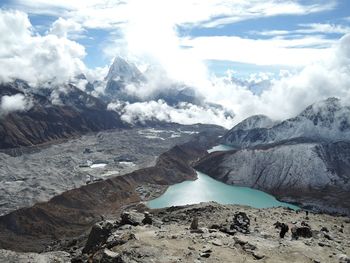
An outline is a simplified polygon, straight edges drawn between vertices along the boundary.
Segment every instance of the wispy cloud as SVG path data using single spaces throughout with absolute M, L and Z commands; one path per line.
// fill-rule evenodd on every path
M 250 19 L 282 15 L 303 15 L 321 12 L 334 9 L 337 5 L 337 0 L 325 1 L 315 4 L 303 4 L 299 1 L 293 0 L 286 1 L 270 0 L 263 1 L 257 0 L 248 1 L 234 0 L 213 0 L 209 1 L 195 0 L 150 0 L 146 1 L 130 0 L 77 0 L 73 1 L 59 0 L 55 1 L 47 0 L 15 0 L 13 6 L 29 13 L 61 16 L 67 18 L 75 19 L 87 27 L 92 28 L 114 28 L 127 21 L 132 13 L 135 13 L 135 6 L 141 15 L 147 12 L 152 14 L 157 13 L 163 14 L 164 19 L 178 25 L 192 25 L 206 27 L 215 27 Z
M 202 26 L 205 27 L 215 27 L 222 26 L 228 24 L 234 23 L 245 20 L 252 19 L 282 15 L 304 15 L 321 12 L 334 9 L 337 5 L 337 1 L 324 1 L 318 4 L 304 5 L 297 1 L 279 1 L 271 0 L 269 1 L 238 1 L 232 5 L 231 9 L 225 13 L 220 14 L 219 17 L 214 17 L 209 21 L 203 23 Z
M 259 40 L 244 38 L 233 36 L 219 36 L 215 37 L 205 37 L 189 38 L 183 39 L 183 44 L 193 48 L 186 51 L 193 54 L 202 59 L 215 60 L 228 60 L 245 63 L 260 65 L 277 65 L 300 66 L 309 64 L 313 61 L 317 61 L 327 57 L 331 46 L 337 41 L 335 40 L 325 39 L 321 37 L 307 37 L 296 39 L 269 39 Z
M 337 24 L 317 23 L 312 23 L 310 24 L 300 24 L 301 27 L 303 27 L 303 29 L 296 30 L 297 33 L 303 33 L 307 34 L 312 33 L 328 33 L 345 34 L 350 32 L 350 26 L 341 25 Z
M 260 35 L 263 36 L 281 36 L 292 35 L 296 36 L 306 34 L 345 34 L 350 32 L 350 26 L 340 24 L 320 23 L 310 23 L 308 24 L 299 24 L 300 29 L 290 30 L 277 30 L 255 31 L 251 31 L 250 34 Z

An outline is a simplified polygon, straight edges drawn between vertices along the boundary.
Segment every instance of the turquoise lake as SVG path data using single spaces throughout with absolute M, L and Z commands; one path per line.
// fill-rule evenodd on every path
M 170 186 L 163 195 L 150 201 L 146 204 L 151 208 L 161 208 L 181 205 L 194 204 L 202 202 L 214 201 L 223 204 L 235 204 L 246 205 L 257 208 L 264 208 L 282 206 L 294 209 L 298 209 L 298 207 L 294 205 L 278 201 L 275 197 L 264 192 L 246 187 L 239 187 L 226 184 L 216 180 L 201 172 L 197 172 L 198 179 L 193 181 L 185 181 L 181 183 Z
M 221 144 L 219 145 L 217 145 L 208 150 L 207 149 L 208 153 L 209 153 L 217 151 L 228 151 L 234 149 L 233 147 L 227 145 Z

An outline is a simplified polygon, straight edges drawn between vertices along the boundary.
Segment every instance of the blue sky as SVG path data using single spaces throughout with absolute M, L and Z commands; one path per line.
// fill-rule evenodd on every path
M 278 73 L 280 69 L 300 68 L 309 62 L 321 58 L 334 43 L 350 30 L 350 1 L 343 0 L 319 1 L 279 1 L 275 0 L 263 1 L 227 1 L 223 0 L 205 1 L 159 1 L 155 0 L 143 1 L 75 1 L 61 0 L 57 1 L 43 0 L 36 1 L 20 0 L 2 0 L 1 8 L 20 10 L 27 14 L 37 34 L 46 35 L 59 17 L 68 23 L 60 25 L 62 30 L 66 30 L 66 37 L 84 46 L 87 55 L 82 59 L 87 67 L 91 69 L 108 65 L 114 56 L 121 54 L 142 61 L 142 55 L 146 58 L 155 57 L 155 61 L 176 59 L 163 55 L 167 53 L 178 53 L 184 46 L 208 67 L 209 72 L 222 75 L 228 70 L 233 70 L 238 77 L 244 78 L 252 73 L 263 72 Z M 282 54 L 279 60 L 276 56 L 272 60 L 259 54 L 275 51 Z M 78 28 L 68 25 L 79 24 Z M 248 45 L 253 52 L 245 49 Z M 160 47 L 165 49 L 157 54 Z M 164 46 L 156 46 L 164 41 Z M 171 41 L 178 43 L 176 48 Z M 135 37 L 139 32 L 141 37 Z M 154 43 L 155 48 L 149 48 Z M 255 57 L 249 54 L 255 52 Z M 135 23 L 135 27 L 128 25 Z M 145 47 L 141 47 L 145 40 Z M 164 23 L 166 26 L 158 26 Z

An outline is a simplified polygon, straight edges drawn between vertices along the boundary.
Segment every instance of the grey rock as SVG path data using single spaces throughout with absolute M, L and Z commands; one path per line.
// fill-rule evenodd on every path
M 88 237 L 88 239 L 84 248 L 81 253 L 90 253 L 96 251 L 100 246 L 106 242 L 108 238 L 111 234 L 113 229 L 116 227 L 112 222 L 108 221 L 101 221 L 103 222 L 96 223 L 92 228 Z
M 312 236 L 312 232 L 310 227 L 306 226 L 293 226 L 291 230 L 292 234 L 292 238 L 294 239 L 298 239 L 300 237 L 307 238 L 311 238 Z
M 143 218 L 143 217 L 140 213 L 124 211 L 121 215 L 120 226 L 127 225 L 137 226 L 141 224 L 142 224 Z
M 254 259 L 260 260 L 264 258 L 266 256 L 260 252 L 256 251 L 254 251 L 253 256 L 256 258 Z
M 198 218 L 196 217 L 194 217 L 191 223 L 190 228 L 192 230 L 197 230 L 198 228 Z
M 142 224 L 146 225 L 144 224 L 152 225 L 153 221 L 151 215 L 150 216 L 149 212 L 145 212 L 144 215 L 144 219 L 142 220 Z
M 200 252 L 200 257 L 209 258 L 211 254 L 210 253 L 202 252 L 201 254 Z
M 217 239 L 215 241 L 214 239 L 211 243 L 216 246 L 222 246 L 223 244 L 221 240 Z
M 233 219 L 233 223 L 230 228 L 233 229 L 234 229 L 242 233 L 246 234 L 250 233 L 249 226 L 250 228 L 250 220 L 246 213 L 242 212 L 239 212 L 235 214 Z
M 119 253 L 114 252 L 108 249 L 103 249 L 94 254 L 92 262 L 95 263 L 124 263 L 124 261 Z
M 339 263 L 350 263 L 350 259 L 347 255 L 343 254 L 339 254 L 341 255 L 338 255 Z

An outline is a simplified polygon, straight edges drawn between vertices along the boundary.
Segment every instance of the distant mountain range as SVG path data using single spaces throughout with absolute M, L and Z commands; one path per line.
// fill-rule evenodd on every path
M 204 102 L 203 98 L 196 93 L 195 89 L 184 84 L 170 80 L 162 70 L 154 66 L 149 68 L 143 73 L 132 63 L 121 57 L 117 56 L 109 69 L 104 81 L 95 81 L 89 82 L 84 74 L 77 75 L 69 84 L 58 85 L 50 82 L 33 87 L 24 81 L 17 79 L 12 82 L 0 84 L 0 103 L 4 96 L 10 97 L 18 95 L 30 102 L 30 107 L 2 112 L 0 106 L 0 149 L 7 149 L 40 144 L 79 135 L 84 133 L 116 128 L 130 127 L 128 123 L 123 122 L 119 113 L 108 108 L 108 104 L 117 102 L 124 106 L 129 103 L 161 100 L 174 108 L 183 102 L 210 108 L 224 110 L 220 105 Z M 156 119 L 147 121 L 142 121 L 142 125 L 154 125 L 161 122 Z M 153 92 L 144 92 L 151 85 L 155 85 L 149 89 Z M 131 86 L 135 88 L 135 93 L 128 90 Z M 80 80 L 85 82 L 84 86 L 79 85 Z M 102 86 L 102 93 L 96 90 Z
M 223 143 L 237 147 L 249 147 L 264 144 L 277 143 L 282 141 L 296 139 L 317 142 L 329 141 L 346 140 L 350 140 L 350 107 L 346 106 L 342 106 L 340 100 L 336 98 L 331 98 L 314 104 L 308 107 L 296 117 L 280 122 L 274 122 L 266 116 L 260 115 L 253 116 L 243 121 L 228 132 L 223 139 Z
M 214 152 L 205 158 L 198 164 L 197 168 L 215 178 L 230 184 L 252 187 L 274 194 L 280 199 L 299 203 L 306 207 L 311 207 L 331 212 L 337 212 L 350 214 L 350 168 L 350 107 L 342 105 L 339 99 L 331 98 L 308 107 L 296 117 L 280 122 L 275 122 L 263 115 L 253 116 L 243 121 L 230 130 L 222 139 L 223 144 L 234 146 L 234 150 L 227 152 Z

